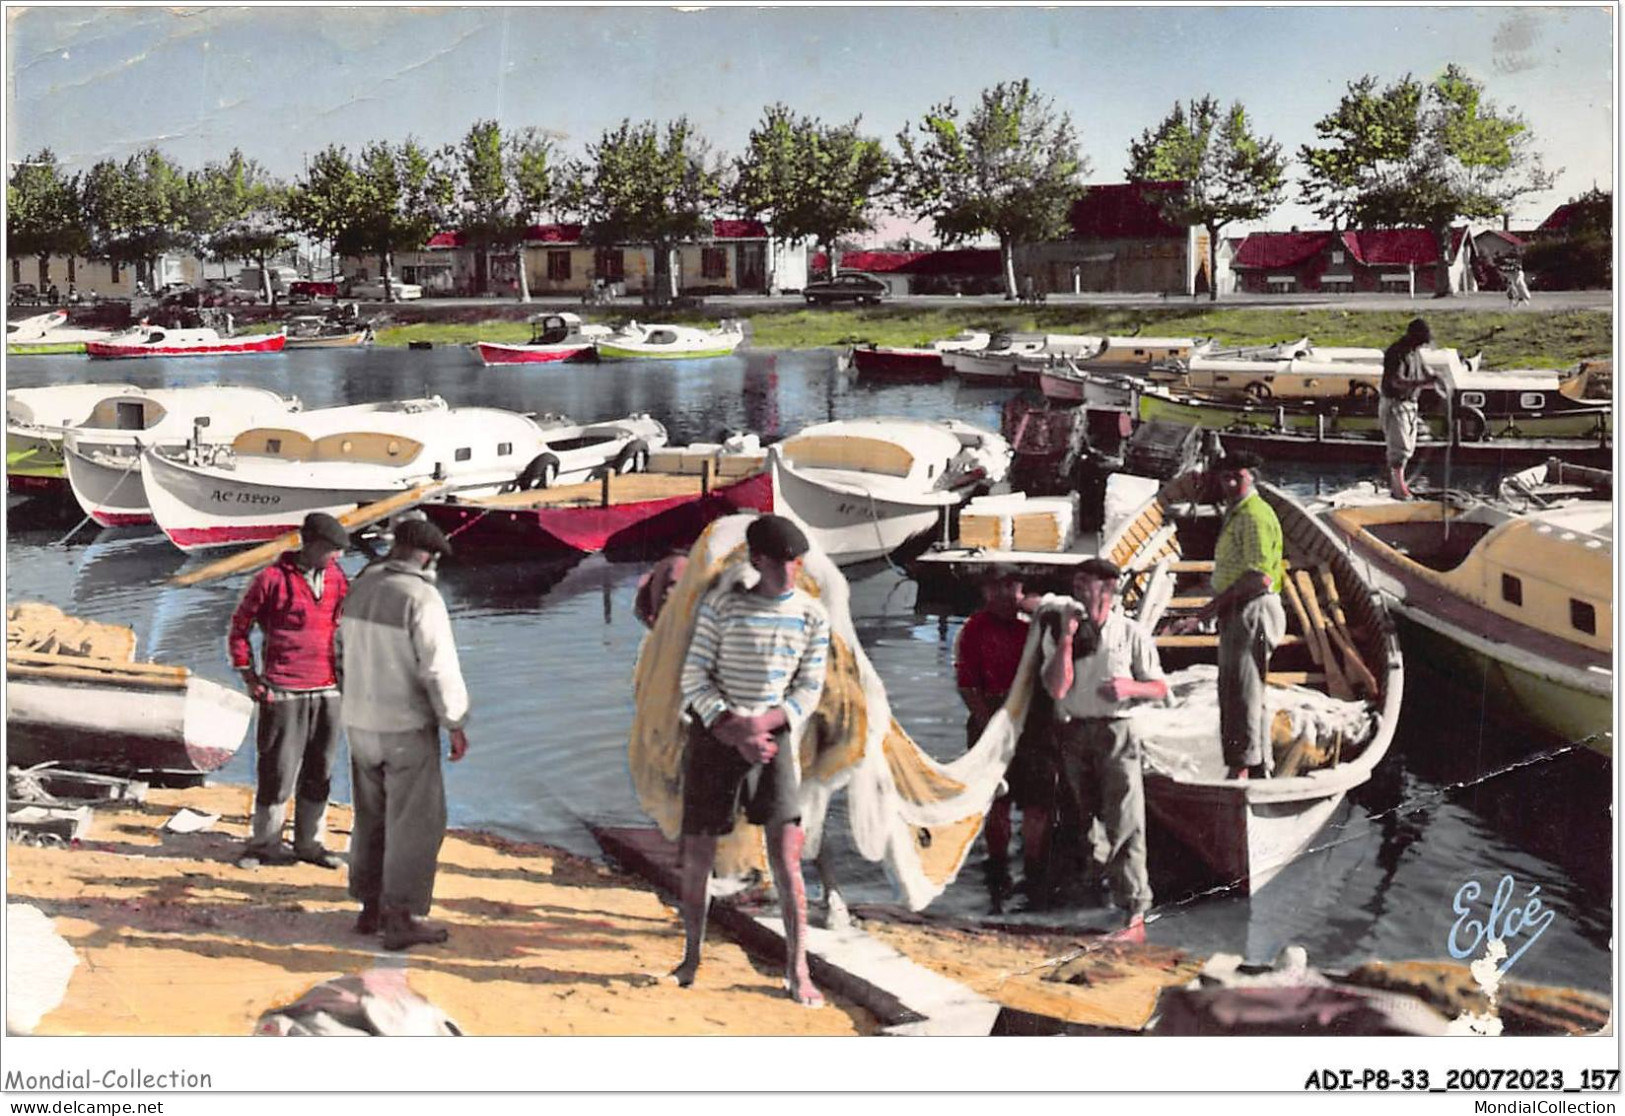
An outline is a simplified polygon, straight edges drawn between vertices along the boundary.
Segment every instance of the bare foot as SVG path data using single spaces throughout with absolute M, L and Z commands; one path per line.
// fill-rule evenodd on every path
M 826 1001 L 809 976 L 803 976 L 799 978 L 787 977 L 785 981 L 786 989 L 797 1003 L 804 1007 L 815 1009 L 826 1007 Z

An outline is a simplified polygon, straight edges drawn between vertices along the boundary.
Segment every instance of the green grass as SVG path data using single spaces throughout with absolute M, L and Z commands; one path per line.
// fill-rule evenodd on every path
M 895 306 L 842 310 L 787 307 L 752 312 L 753 343 L 757 348 L 788 349 L 841 346 L 863 341 L 887 345 L 916 345 L 969 328 L 1121 335 L 1213 337 L 1228 345 L 1262 344 L 1308 336 L 1320 345 L 1384 347 L 1402 333 L 1416 310 L 1232 309 L 1193 306 L 1162 308 L 1045 307 L 1036 309 L 979 305 L 926 308 Z M 1612 351 L 1613 314 L 1597 310 L 1534 312 L 1454 311 L 1432 315 L 1436 345 L 1471 355 L 1483 350 L 1487 368 L 1568 368 L 1581 359 L 1606 355 Z M 489 319 L 481 321 L 425 322 L 385 327 L 377 335 L 378 345 L 403 346 L 414 340 L 438 345 L 466 344 L 481 340 L 512 343 L 528 340 L 531 328 L 523 321 Z M 703 326 L 717 324 L 717 312 L 661 312 L 660 320 Z M 593 316 L 612 325 L 621 318 Z

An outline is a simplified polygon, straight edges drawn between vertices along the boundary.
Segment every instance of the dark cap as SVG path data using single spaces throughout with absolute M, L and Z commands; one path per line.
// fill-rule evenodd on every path
M 1083 562 L 1074 568 L 1074 576 L 1084 576 L 1103 581 L 1108 581 L 1114 584 L 1118 582 L 1121 576 L 1121 571 L 1118 566 L 1107 559 L 1100 557 L 1094 557 Z
M 1412 319 L 1407 328 L 1405 336 L 1423 342 L 1430 342 L 1432 338 L 1431 328 L 1424 318 Z
M 452 553 L 451 545 L 440 529 L 426 519 L 413 518 L 397 524 L 394 530 L 394 546 L 399 549 L 414 549 L 441 555 L 448 555 Z
M 800 528 L 792 521 L 784 517 L 771 514 L 764 514 L 757 517 L 747 528 L 746 539 L 751 553 L 780 561 L 789 561 L 805 554 L 809 548 L 808 540 Z
M 1238 472 L 1242 470 L 1257 471 L 1263 464 L 1263 459 L 1255 453 L 1244 450 L 1235 450 L 1226 452 L 1212 467 L 1211 471 L 1215 474 L 1225 472 Z
M 343 549 L 348 548 L 350 544 L 350 536 L 342 524 L 332 515 L 321 512 L 312 512 L 306 516 L 300 529 L 302 542 L 322 541 Z

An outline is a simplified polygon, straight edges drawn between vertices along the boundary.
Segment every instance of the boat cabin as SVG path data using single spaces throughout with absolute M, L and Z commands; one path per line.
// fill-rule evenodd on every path
M 423 442 L 395 434 L 356 430 L 329 434 L 314 438 L 296 430 L 277 428 L 256 428 L 242 433 L 233 440 L 232 449 L 237 455 L 280 458 L 291 461 L 347 461 L 353 463 L 403 466 L 414 461 L 424 449 Z
M 532 333 L 529 343 L 535 345 L 550 345 L 564 343 L 581 335 L 583 323 L 578 315 L 566 312 L 534 315 L 530 320 Z

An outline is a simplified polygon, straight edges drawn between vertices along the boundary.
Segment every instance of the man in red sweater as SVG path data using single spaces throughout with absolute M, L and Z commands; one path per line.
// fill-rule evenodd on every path
M 349 584 L 334 558 L 348 546 L 349 536 L 337 519 L 323 513 L 310 513 L 301 527 L 301 549 L 287 552 L 253 579 L 232 616 L 228 639 L 230 658 L 258 706 L 256 792 L 250 838 L 237 864 L 245 869 L 289 860 L 282 841 L 287 799 L 295 794 L 294 857 L 323 867 L 336 869 L 343 861 L 323 846 L 325 815 L 341 724 L 335 644 L 339 612 Z M 261 668 L 256 671 L 249 633 L 256 624 L 262 632 Z

